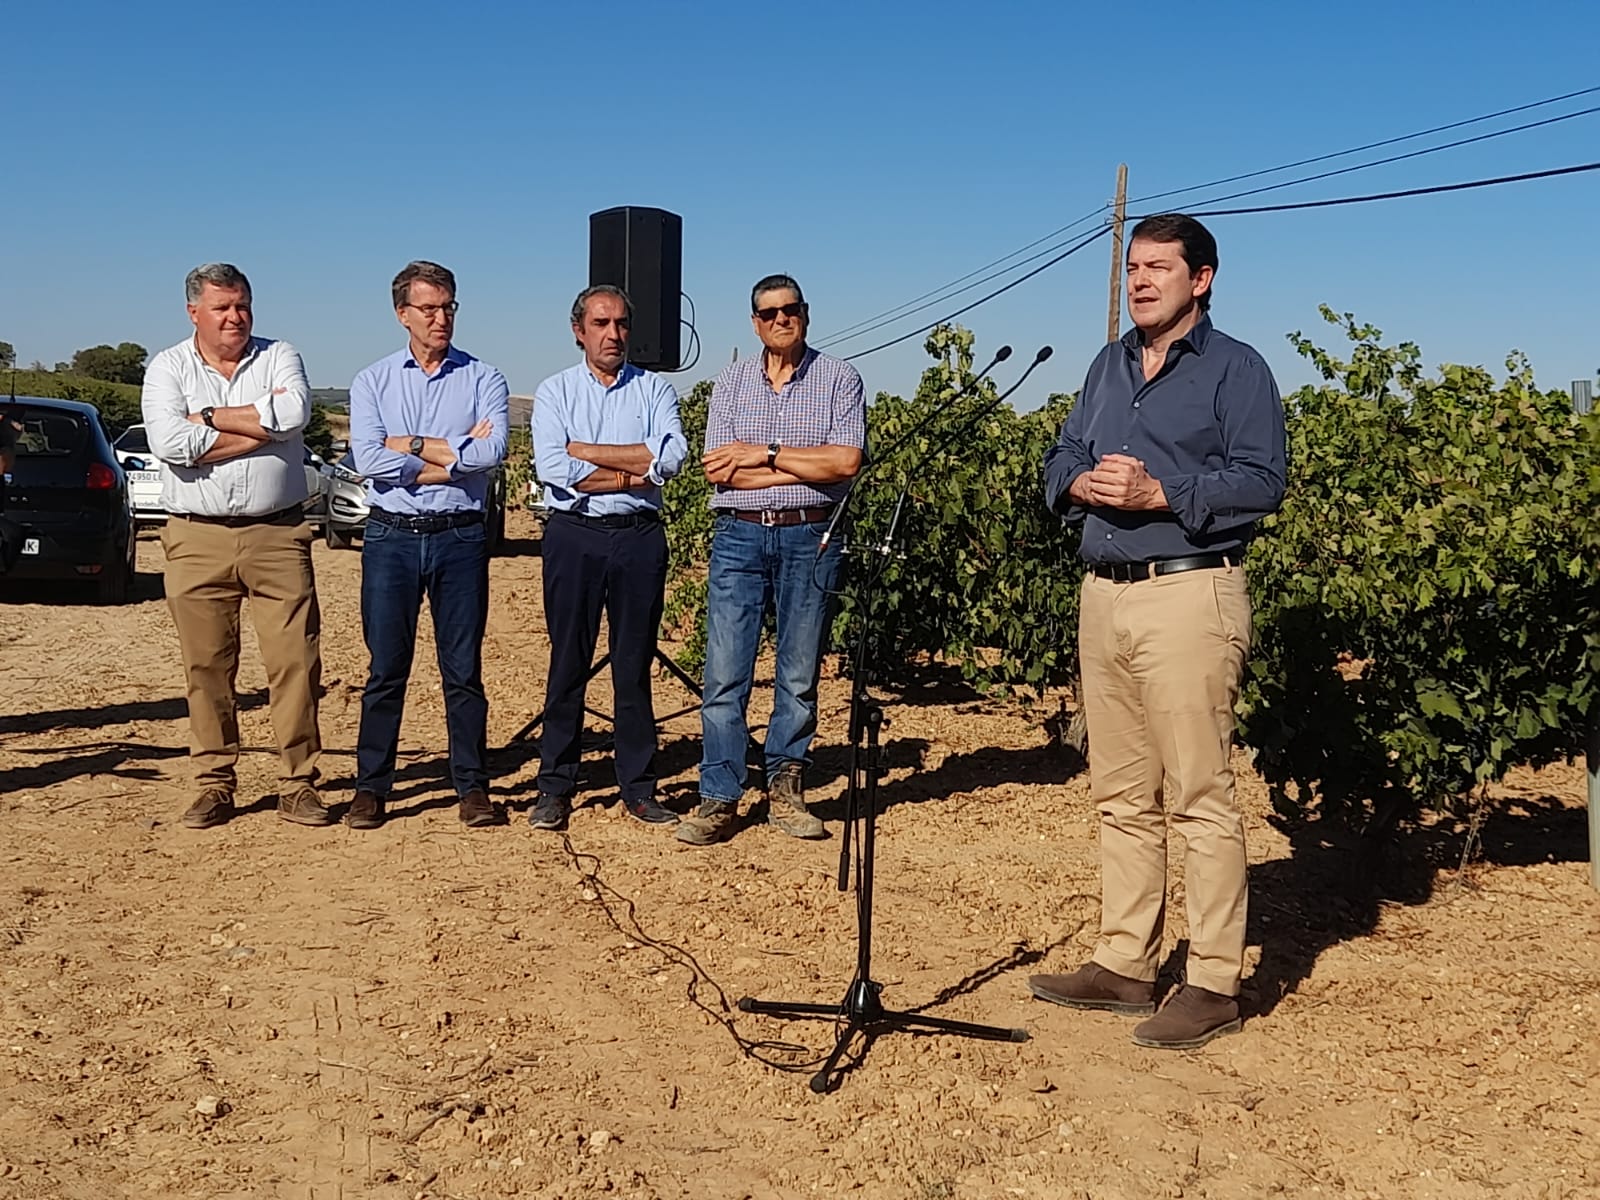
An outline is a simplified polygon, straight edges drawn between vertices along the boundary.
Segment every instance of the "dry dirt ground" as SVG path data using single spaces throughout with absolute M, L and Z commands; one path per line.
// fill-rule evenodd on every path
M 184 830 L 186 721 L 175 638 L 160 593 L 158 543 L 141 540 L 141 602 L 116 610 L 79 606 L 71 595 L 8 597 L 0 780 L 0 1197 L 777 1197 L 1529 1197 L 1600 1196 L 1600 898 L 1586 884 L 1581 764 L 1517 777 L 1494 808 L 1476 861 L 1461 873 L 1462 830 L 1452 824 L 1402 833 L 1380 872 L 1378 899 L 1357 901 L 1347 847 L 1269 826 L 1264 786 L 1244 767 L 1243 794 L 1252 815 L 1252 965 L 1245 1030 L 1192 1054 L 1134 1048 L 1125 1018 L 1073 1013 L 1030 1000 L 1026 975 L 1071 966 L 1090 948 L 1097 914 L 1097 844 L 1085 779 L 1024 715 L 944 686 L 893 699 L 879 854 L 874 972 L 889 1006 L 1028 1029 L 1025 1045 L 890 1032 L 871 1044 L 834 1094 L 814 1096 L 806 1084 L 834 1026 L 745 1015 L 731 1005 L 742 995 L 837 1001 L 855 966 L 855 900 L 836 891 L 845 686 L 828 681 L 815 786 L 833 838 L 801 844 L 755 824 L 721 847 L 696 851 L 626 816 L 598 752 L 567 840 L 524 823 L 536 762 L 515 735 L 541 705 L 545 651 L 533 524 L 516 517 L 510 556 L 496 559 L 487 661 L 499 798 L 514 810 L 509 827 L 464 831 L 444 783 L 443 720 L 436 668 L 422 655 L 406 720 L 397 818 L 376 833 L 289 826 L 263 800 L 218 830 Z M 317 548 L 328 694 L 322 715 L 330 796 L 347 799 L 364 663 L 357 609 L 359 554 Z M 252 647 L 244 664 L 243 802 L 270 795 L 276 779 L 262 669 Z M 690 803 L 699 726 L 691 716 L 667 723 L 662 749 L 670 803 Z M 1174 876 L 1170 943 L 1183 936 L 1181 877 Z M 663 678 L 663 712 L 686 699 Z

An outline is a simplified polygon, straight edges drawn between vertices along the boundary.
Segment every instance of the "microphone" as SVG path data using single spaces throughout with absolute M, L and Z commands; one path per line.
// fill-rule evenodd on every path
M 821 558 L 832 541 L 852 496 L 857 482 L 867 472 L 864 467 L 852 481 L 844 496 L 836 507 L 828 526 L 819 542 L 817 558 Z M 975 376 L 953 394 L 940 408 L 946 407 L 977 386 L 998 365 L 1006 361 L 1013 353 L 1012 347 L 1008 344 L 1000 347 L 990 362 Z M 879 462 L 888 460 L 918 432 L 923 422 L 919 421 L 916 426 L 875 459 Z M 1042 354 L 1047 358 L 1051 349 L 1046 347 Z M 1035 366 L 1042 359 L 1036 357 Z

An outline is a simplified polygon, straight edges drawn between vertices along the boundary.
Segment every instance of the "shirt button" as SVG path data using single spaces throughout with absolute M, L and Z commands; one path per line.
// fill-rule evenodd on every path
M 1106 540 L 1112 540 L 1113 534 L 1109 532 L 1105 534 Z
M 1140 407 L 1140 402 L 1134 400 L 1132 407 L 1136 409 Z
M 1120 447 L 1123 451 L 1127 451 L 1129 448 L 1128 444 L 1124 444 Z

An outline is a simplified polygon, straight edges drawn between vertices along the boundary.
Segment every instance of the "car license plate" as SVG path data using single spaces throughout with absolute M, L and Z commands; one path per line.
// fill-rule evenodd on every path
M 28 538 L 24 540 L 22 552 L 25 555 L 36 555 L 40 553 L 40 540 L 37 538 Z
M 128 477 L 132 482 L 145 483 L 160 483 L 161 477 L 159 470 L 135 470 L 128 473 Z

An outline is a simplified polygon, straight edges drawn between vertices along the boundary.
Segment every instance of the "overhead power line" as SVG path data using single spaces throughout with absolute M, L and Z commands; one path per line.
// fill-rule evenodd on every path
M 1303 202 L 1225 209 L 1195 211 L 1189 215 L 1197 217 L 1210 217 L 1253 214 L 1330 207 L 1468 190 L 1518 182 L 1557 177 L 1600 170 L 1600 161 L 1590 163 L 1444 185 L 1438 185 L 1388 192 Z
M 941 286 L 818 339 L 817 346 L 824 347 L 866 336 L 899 320 L 988 282 L 1040 257 L 1054 253 L 1060 246 L 1050 246 L 1034 256 L 979 279 L 966 288 L 958 286 L 1066 233 L 1105 212 L 1107 205 L 1102 205 L 1083 216 L 1015 250 Z M 1597 85 L 1405 134 L 1203 183 L 1131 199 L 1128 204 L 1139 204 L 1260 177 L 1438 134 L 1593 94 L 1600 93 Z M 1413 152 L 1261 188 L 1195 202 L 1199 204 L 1212 204 L 1432 153 L 1594 113 L 1600 108 L 1590 109 Z M 920 328 L 907 337 L 923 332 Z
M 1193 202 L 1198 205 L 1207 205 L 1278 190 L 1428 155 L 1590 115 L 1600 112 L 1600 104 L 1586 109 L 1439 145 L 1272 184 Z
M 1589 163 L 1475 180 L 1394 191 L 1328 199 L 1228 209 L 1198 210 L 1188 214 L 1197 217 L 1213 217 L 1254 214 L 1332 207 L 1470 190 L 1513 183 L 1572 175 L 1600 170 L 1600 161 Z M 1063 252 L 1015 280 L 927 325 L 848 357 L 850 362 L 901 343 L 967 313 L 1042 273 L 1110 232 L 1108 225 L 1079 240 Z M 1143 217 L 1128 217 L 1131 222 Z
M 846 357 L 848 361 L 853 361 L 900 343 L 927 332 L 970 311 L 1029 280 L 1102 237 L 1110 233 L 1110 227 L 1106 226 L 1081 239 L 1066 250 L 1033 270 L 983 297 L 924 326 L 868 349 Z
M 1104 211 L 1105 206 L 1101 206 L 1069 223 L 1029 243 L 958 278 L 892 308 L 871 316 L 830 334 L 818 341 L 817 346 L 822 347 L 870 332 L 865 326 L 879 327 L 873 323 L 885 318 L 893 318 L 881 322 L 886 325 L 899 317 L 909 315 L 905 310 L 931 297 L 944 299 L 960 293 L 947 291 L 989 269 L 1009 261 L 1044 242 L 1050 241 L 1094 218 Z M 990 275 L 971 286 L 976 286 L 997 276 Z M 1047 249 L 1035 258 L 1051 252 Z M 921 307 L 909 311 L 921 311 Z M 1013 267 L 1023 265 L 1017 262 Z M 1031 257 L 1023 262 L 1032 261 Z
M 1183 188 L 1137 197 L 1128 203 L 1142 204 L 1154 200 L 1229 184 L 1335 159 L 1437 134 L 1600 92 L 1600 85 L 1576 91 L 1442 125 L 1341 150 L 1294 161 L 1274 167 L 1238 174 Z

